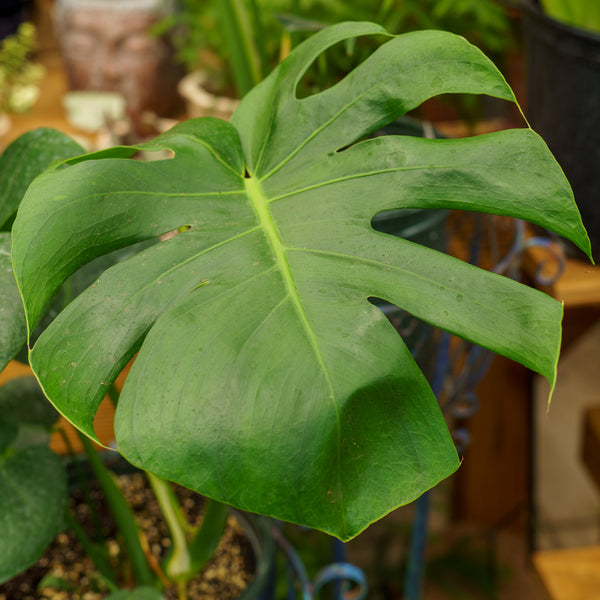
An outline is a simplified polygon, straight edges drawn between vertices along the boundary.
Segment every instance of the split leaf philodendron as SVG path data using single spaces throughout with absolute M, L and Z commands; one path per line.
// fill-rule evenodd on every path
M 392 208 L 445 208 L 494 213 L 525 219 L 564 235 L 589 254 L 589 243 L 566 179 L 542 140 L 528 127 L 460 140 L 434 140 L 397 136 L 363 139 L 434 95 L 456 92 L 486 94 L 515 103 L 514 95 L 499 72 L 483 54 L 460 37 L 434 30 L 389 37 L 362 65 L 329 89 L 299 100 L 294 93 L 299 81 L 316 58 L 331 45 L 362 35 L 388 35 L 378 25 L 345 22 L 318 33 L 301 45 L 245 98 L 229 123 L 210 118 L 187 121 L 147 143 L 88 154 L 55 164 L 31 184 L 13 226 L 13 266 L 25 305 L 29 331 L 34 331 L 47 305 L 66 277 L 96 257 L 144 240 L 156 242 L 107 270 L 51 323 L 32 347 L 29 360 L 45 392 L 59 411 L 93 439 L 93 417 L 111 382 L 137 352 L 117 407 L 115 423 L 119 451 L 134 464 L 235 507 L 318 528 L 347 540 L 399 505 L 409 502 L 457 469 L 458 457 L 432 391 L 397 332 L 369 299 L 375 297 L 391 302 L 427 322 L 523 363 L 554 382 L 560 339 L 561 305 L 544 294 L 411 242 L 372 229 L 373 215 Z M 129 158 L 138 150 L 172 150 L 173 157 L 144 163 Z

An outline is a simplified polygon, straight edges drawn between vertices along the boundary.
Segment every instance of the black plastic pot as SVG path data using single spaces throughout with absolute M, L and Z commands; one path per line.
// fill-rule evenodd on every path
M 525 14 L 524 31 L 526 47 L 527 117 L 533 127 L 544 139 L 562 167 L 571 184 L 586 227 L 590 235 L 594 256 L 600 257 L 600 35 L 561 23 L 545 15 L 532 0 L 524 1 Z

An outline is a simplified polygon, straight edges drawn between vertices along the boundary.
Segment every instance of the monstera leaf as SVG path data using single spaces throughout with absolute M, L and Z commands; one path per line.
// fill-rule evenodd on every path
M 315 527 L 348 539 L 397 506 L 412 500 L 457 469 L 458 459 L 436 400 L 403 341 L 369 298 L 385 299 L 432 324 L 515 359 L 554 381 L 560 337 L 561 305 L 538 292 L 403 239 L 373 230 L 370 222 L 379 211 L 407 208 L 449 208 L 497 213 L 527 219 L 565 235 L 589 253 L 589 244 L 566 179 L 541 139 L 527 127 L 463 140 L 431 140 L 400 136 L 366 137 L 434 95 L 453 92 L 484 93 L 514 102 L 512 91 L 490 61 L 463 39 L 443 32 L 419 32 L 388 38 L 372 56 L 342 81 L 319 93 L 299 100 L 294 92 L 305 71 L 326 48 L 355 36 L 387 33 L 373 24 L 344 23 L 320 32 L 297 48 L 272 74 L 245 97 L 230 123 L 208 118 L 188 121 L 140 147 L 121 147 L 64 161 L 33 181 L 13 227 L 13 265 L 25 304 L 30 331 L 64 279 L 94 257 L 143 241 L 156 242 L 109 269 L 67 307 L 42 334 L 30 354 L 31 363 L 48 397 L 76 426 L 93 438 L 93 418 L 108 385 L 137 352 L 118 405 L 115 424 L 119 450 L 134 464 L 240 508 Z M 174 157 L 145 162 L 128 159 L 140 148 L 150 151 L 170 149 Z

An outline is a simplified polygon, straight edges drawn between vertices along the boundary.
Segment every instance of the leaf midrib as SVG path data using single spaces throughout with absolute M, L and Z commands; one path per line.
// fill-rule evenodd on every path
M 246 192 L 251 205 L 255 211 L 260 225 L 266 236 L 273 253 L 276 265 L 281 275 L 287 291 L 287 295 L 293 306 L 300 321 L 329 388 L 331 401 L 335 411 L 338 438 L 337 451 L 337 471 L 338 485 L 340 485 L 341 479 L 340 467 L 341 463 L 340 450 L 341 446 L 340 437 L 340 417 L 335 390 L 328 368 L 323 357 L 317 338 L 312 328 L 296 286 L 292 272 L 286 253 L 286 249 L 277 231 L 273 217 L 269 209 L 269 200 L 264 194 L 260 181 L 254 177 L 246 177 L 245 182 Z M 339 503 L 343 505 L 343 499 L 340 499 Z
M 263 191 L 259 180 L 253 177 L 247 177 L 245 181 L 246 191 L 252 207 L 256 213 L 260 225 L 266 236 L 273 253 L 276 265 L 282 276 L 288 295 L 292 302 L 319 362 L 326 375 L 333 399 L 335 396 L 333 386 L 316 338 L 298 292 L 284 246 L 275 225 L 273 217 L 268 207 L 269 201 Z

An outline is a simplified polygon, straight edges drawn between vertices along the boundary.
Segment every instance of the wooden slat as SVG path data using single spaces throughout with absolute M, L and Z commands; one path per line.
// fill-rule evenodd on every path
M 531 472 L 529 441 L 530 431 L 529 408 L 529 384 L 530 372 L 524 367 L 504 357 L 497 356 L 477 389 L 480 402 L 479 411 L 465 423 L 472 436 L 472 442 L 465 452 L 461 466 L 454 478 L 453 519 L 471 521 L 490 528 L 500 525 L 512 527 L 516 529 L 525 528 L 525 518 L 529 503 L 529 480 Z
M 598 600 L 600 596 L 600 546 L 591 546 L 593 547 L 544 551 L 537 552 L 533 556 L 533 562 L 552 600 Z
M 600 489 L 600 406 L 588 409 L 584 416 L 584 429 L 582 454 L 583 462 L 599 489 Z
M 572 259 L 567 259 L 564 271 L 552 285 L 535 285 L 539 288 L 565 304 L 565 308 L 575 308 L 600 304 L 600 268 L 582 260 Z M 544 248 L 533 247 L 528 249 L 524 256 L 523 265 L 525 271 L 534 281 L 534 275 L 539 267 L 543 276 L 551 277 L 556 269 L 556 264 Z

